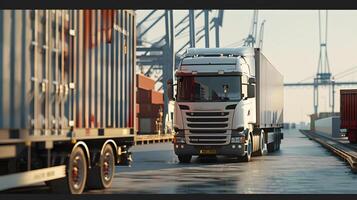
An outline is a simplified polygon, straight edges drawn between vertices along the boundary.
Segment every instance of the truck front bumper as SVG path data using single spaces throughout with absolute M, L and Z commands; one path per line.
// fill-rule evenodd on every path
M 190 145 L 185 143 L 183 144 L 174 144 L 174 151 L 176 155 L 215 155 L 236 156 L 244 156 L 246 152 L 246 149 L 245 144 L 237 143 L 238 144 L 218 145 L 205 146 L 195 145 Z

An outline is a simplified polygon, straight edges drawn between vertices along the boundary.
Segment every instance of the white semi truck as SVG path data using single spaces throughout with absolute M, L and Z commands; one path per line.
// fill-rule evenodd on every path
M 174 151 L 181 163 L 190 163 L 192 156 L 223 155 L 235 157 L 243 161 L 249 162 L 252 155 L 263 155 L 264 151 L 272 152 L 280 149 L 280 145 L 283 134 L 281 130 L 283 126 L 283 77 L 257 48 L 242 47 L 240 48 L 189 48 L 182 58 L 178 69 L 175 74 L 176 84 L 172 80 L 168 80 L 168 95 L 170 100 L 175 101 L 174 124 L 175 135 L 174 140 Z M 177 89 L 174 95 L 174 88 Z

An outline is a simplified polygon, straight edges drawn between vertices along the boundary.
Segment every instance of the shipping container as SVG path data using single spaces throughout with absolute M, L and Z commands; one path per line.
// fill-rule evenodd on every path
M 140 104 L 140 112 L 138 114 L 139 117 L 158 117 L 160 116 L 160 112 L 163 112 L 163 104 Z
M 338 116 L 331 116 L 329 117 L 321 118 L 316 120 L 315 123 L 315 132 L 322 133 L 320 134 L 325 134 L 331 137 L 338 138 L 342 136 L 341 132 L 340 131 L 340 117 Z
M 18 186 L 56 179 L 49 184 L 56 190 L 64 190 L 71 193 L 80 193 L 84 190 L 87 174 L 89 180 L 87 186 L 97 188 L 106 188 L 110 186 L 112 179 L 111 175 L 109 182 L 99 183 L 103 177 L 97 172 L 103 167 L 98 159 L 103 151 L 107 151 L 114 155 L 115 160 L 111 160 L 112 164 L 124 163 L 130 159 L 128 149 L 133 144 L 135 116 L 135 73 L 136 37 L 135 12 L 131 10 L 0 10 L 0 141 L 1 149 L 6 149 L 7 154 L 0 155 L 1 162 L 13 161 L 18 162 L 18 167 L 12 169 L 9 164 L 1 164 L 0 190 Z M 76 153 L 87 158 L 80 169 L 83 174 L 79 187 L 75 188 L 70 180 L 72 155 Z M 39 179 L 25 180 L 20 178 L 18 172 L 25 172 Z M 48 177 L 36 176 L 34 169 L 41 169 L 41 173 L 53 175 Z M 69 162 L 65 162 L 67 153 L 70 157 Z M 64 181 L 62 185 L 58 186 L 58 181 Z M 87 169 L 82 166 L 94 166 Z
M 341 125 L 341 129 L 347 129 L 347 134 L 348 138 L 351 143 L 357 143 L 357 89 L 347 89 L 345 90 L 340 90 L 340 111 Z
M 158 118 L 152 117 L 154 118 L 146 117 L 142 117 L 144 118 L 139 118 L 139 129 L 138 134 L 158 134 L 162 132 L 160 125 L 160 120 Z
M 151 94 L 151 103 L 154 104 L 163 104 L 164 102 L 163 93 L 161 92 L 156 91 L 152 91 Z
M 137 88 L 136 97 L 136 103 L 141 104 L 148 104 L 152 103 L 151 99 L 151 95 L 152 91 L 151 90 L 147 90 L 139 88 Z
M 147 90 L 138 88 L 137 91 L 137 98 L 136 103 L 141 104 L 164 104 L 163 93 L 151 90 Z
M 155 80 L 151 79 L 151 78 L 146 76 L 142 74 L 137 74 L 136 77 L 137 78 L 137 82 L 136 87 L 141 89 L 150 90 L 154 90 L 155 84 Z

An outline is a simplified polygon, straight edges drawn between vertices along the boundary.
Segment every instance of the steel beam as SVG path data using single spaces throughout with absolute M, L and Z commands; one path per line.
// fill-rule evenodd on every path
M 195 31 L 195 21 L 194 10 L 189 10 L 189 23 L 190 39 L 190 47 L 194 47 L 193 48 L 196 46 L 195 37 L 196 36 Z
M 171 79 L 173 79 L 173 74 L 175 65 L 174 42 L 174 32 L 173 15 L 173 11 L 171 10 L 166 10 L 165 13 L 165 42 L 163 58 L 164 59 L 163 72 L 162 86 L 164 91 L 164 103 L 163 120 L 163 124 L 164 130 L 166 127 L 166 118 L 168 115 L 168 109 L 169 101 L 168 97 L 165 92 L 167 91 L 167 81 Z
M 311 83 L 284 83 L 284 86 L 287 87 L 292 87 L 309 86 L 314 86 L 314 82 L 309 82 Z M 357 85 L 357 82 L 335 82 L 334 85 L 337 86 L 356 85 Z M 319 86 L 324 86 L 331 85 L 331 83 L 318 83 Z
M 209 12 L 208 10 L 204 10 L 204 18 L 205 18 L 204 22 L 205 38 L 205 47 L 208 48 L 209 48 Z

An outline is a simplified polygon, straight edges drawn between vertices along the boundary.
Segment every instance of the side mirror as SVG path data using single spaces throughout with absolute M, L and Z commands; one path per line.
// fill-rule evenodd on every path
M 248 87 L 248 98 L 254 98 L 255 96 L 255 85 L 249 84 Z
M 256 79 L 254 78 L 249 78 L 248 81 L 249 84 L 255 84 L 256 83 Z
M 167 82 L 167 94 L 170 101 L 175 100 L 175 98 L 173 96 L 173 80 L 171 79 L 170 78 Z

